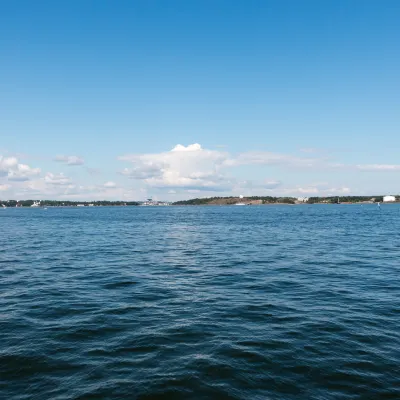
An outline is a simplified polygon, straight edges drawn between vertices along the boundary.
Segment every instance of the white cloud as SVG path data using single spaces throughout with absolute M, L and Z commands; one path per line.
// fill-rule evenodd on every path
M 18 163 L 18 159 L 14 157 L 6 157 L 0 156 L 0 176 L 7 176 L 10 170 L 17 167 Z
M 319 189 L 315 187 L 307 187 L 305 188 L 299 187 L 295 189 L 295 192 L 303 194 L 317 194 L 319 193 Z
M 47 173 L 44 178 L 23 182 L 15 182 L 15 186 L 11 188 L 14 198 L 25 199 L 41 199 L 45 198 L 52 199 L 68 199 L 80 201 L 81 200 L 100 200 L 104 199 L 115 200 L 123 200 L 130 201 L 140 199 L 144 197 L 143 193 L 139 190 L 133 190 L 128 188 L 118 187 L 106 187 L 103 185 L 87 185 L 75 183 L 68 177 L 62 174 Z
M 254 182 L 250 180 L 246 180 L 242 181 L 237 181 L 234 186 L 233 189 L 234 192 L 243 191 L 247 193 L 252 192 L 250 193 L 260 194 L 266 190 L 270 191 L 279 187 L 282 186 L 282 182 L 277 180 L 265 180 L 261 182 Z
M 356 165 L 356 168 L 360 170 L 367 171 L 399 171 L 400 169 L 400 165 L 394 164 L 368 164 L 362 165 L 364 164 L 358 164 L 360 165 Z
M 325 196 L 338 195 L 342 194 L 343 195 L 348 194 L 352 191 L 347 187 L 337 187 L 325 188 L 324 185 L 320 185 L 316 184 L 317 185 L 310 185 L 303 187 L 298 186 L 294 188 L 287 188 L 283 191 L 288 195 L 303 194 L 318 196 Z
M 327 195 L 332 194 L 332 195 L 341 194 L 349 194 L 351 191 L 351 189 L 347 187 L 342 187 L 338 188 L 334 188 L 326 189 L 325 192 Z
M 115 182 L 109 181 L 105 183 L 104 183 L 103 187 L 108 188 L 116 188 L 116 186 L 117 186 Z
M 190 152 L 201 151 L 203 150 L 200 144 L 196 143 L 186 146 L 186 147 L 180 144 L 176 145 L 171 151 L 172 152 Z
M 132 179 L 145 180 L 151 178 L 158 177 L 162 177 L 162 171 L 165 165 L 159 163 L 147 162 L 143 162 L 140 160 L 138 160 L 134 168 L 126 168 L 121 171 L 121 174 L 126 176 Z
M 274 180 L 269 180 L 271 181 L 266 181 L 261 184 L 262 187 L 266 189 L 274 189 L 282 185 L 282 182 Z
M 57 187 L 62 190 L 57 195 L 58 198 L 74 200 L 102 200 L 106 199 L 113 200 L 124 200 L 129 201 L 136 200 L 143 197 L 139 190 L 137 191 L 125 188 L 114 187 L 110 188 L 103 185 L 91 185 L 87 186 L 83 185 L 69 185 L 65 187 Z
M 28 180 L 32 177 L 39 175 L 41 171 L 40 168 L 33 168 L 25 164 L 19 163 L 17 157 L 6 157 L 0 156 L 0 177 L 7 177 L 9 181 L 24 181 Z
M 58 185 L 63 186 L 72 184 L 71 183 L 71 179 L 63 174 L 63 173 L 58 174 L 54 174 L 49 172 L 50 173 L 47 173 L 44 179 L 45 183 L 52 185 Z
M 345 185 L 331 185 L 324 183 L 300 184 L 301 180 L 290 186 L 285 185 L 278 179 L 260 179 L 264 176 L 279 177 L 270 173 L 279 169 L 284 171 L 279 178 L 285 178 L 289 172 L 295 171 L 298 177 L 301 170 L 306 177 L 305 170 L 312 172 L 325 171 L 344 175 L 348 170 L 361 175 L 373 171 L 387 172 L 400 171 L 400 164 L 367 164 L 345 163 L 322 156 L 322 152 L 315 149 L 302 149 L 303 154 L 284 154 L 265 151 L 246 151 L 236 154 L 229 153 L 223 149 L 206 149 L 197 143 L 186 145 L 179 144 L 168 151 L 157 153 L 125 155 L 118 158 L 127 163 L 119 174 L 131 179 L 133 188 L 127 187 L 130 182 L 125 179 L 125 185 L 96 178 L 97 170 L 83 166 L 93 177 L 84 174 L 79 176 L 80 182 L 73 182 L 67 174 L 49 172 L 42 177 L 40 169 L 20 163 L 17 156 L 0 157 L 0 190 L 7 191 L 16 198 L 55 198 L 94 199 L 99 198 L 137 200 L 150 196 L 154 198 L 158 196 L 162 199 L 179 199 L 197 195 L 214 196 L 217 191 L 222 197 L 234 194 L 287 196 L 305 195 L 325 196 L 350 194 L 350 189 Z M 59 156 L 55 159 L 67 166 L 82 165 L 85 161 L 77 156 Z M 382 185 L 385 192 L 390 190 Z M 371 187 L 368 191 L 377 191 Z M 295 176 L 291 174 L 290 181 Z
M 84 163 L 84 159 L 80 157 L 72 155 L 71 156 L 59 155 L 54 158 L 55 161 L 64 163 L 69 166 L 83 165 Z
M 258 152 L 244 152 L 235 156 L 223 151 L 203 149 L 199 143 L 184 146 L 179 144 L 168 152 L 152 154 L 139 154 L 129 155 L 118 157 L 122 161 L 128 161 L 134 165 L 130 168 L 126 168 L 119 173 L 133 179 L 140 180 L 150 187 L 179 189 L 186 190 L 218 191 L 225 192 L 247 188 L 272 190 L 282 185 L 280 181 L 275 179 L 262 182 L 240 181 L 227 175 L 227 170 L 233 167 L 245 165 L 258 165 L 292 167 L 316 167 L 321 164 L 322 160 L 315 158 L 305 158 L 288 155 L 262 151 Z
M 279 180 L 274 179 L 263 182 L 239 181 L 228 174 L 229 168 L 245 166 L 259 166 L 260 171 L 256 174 L 260 175 L 261 167 L 275 166 L 274 167 L 317 171 L 326 170 L 395 171 L 400 170 L 400 165 L 387 165 L 375 164 L 367 165 L 343 164 L 324 157 L 312 156 L 311 153 L 319 153 L 318 149 L 310 148 L 302 149 L 303 153 L 309 153 L 311 155 L 305 157 L 288 154 L 283 154 L 264 151 L 249 151 L 233 155 L 223 151 L 204 149 L 198 142 L 187 146 L 179 144 L 167 152 L 151 154 L 139 154 L 129 155 L 118 157 L 122 161 L 129 161 L 133 166 L 124 169 L 119 173 L 132 179 L 139 180 L 151 188 L 165 188 L 177 190 L 200 190 L 206 192 L 218 191 L 227 193 L 246 188 L 250 190 L 272 190 L 283 186 Z M 338 188 L 320 187 L 313 185 L 311 186 L 299 186 L 294 189 L 287 189 L 297 193 L 313 194 L 322 193 L 348 193 L 348 187 Z
M 39 175 L 41 171 L 40 168 L 32 168 L 25 164 L 17 164 L 12 170 L 11 168 L 8 174 L 8 180 L 13 181 L 24 181 L 28 180 L 32 177 Z
M 118 157 L 123 161 L 128 161 L 133 164 L 133 168 L 125 168 L 121 173 L 131 178 L 142 180 L 149 186 L 163 188 L 176 188 L 196 190 L 205 190 L 214 191 L 225 190 L 231 186 L 228 178 L 222 174 L 223 165 L 228 157 L 228 153 L 212 150 L 203 149 L 198 143 L 185 146 L 179 144 L 169 151 L 155 154 L 129 155 Z
M 311 167 L 315 166 L 321 162 L 321 160 L 314 158 L 305 158 L 293 156 L 292 155 L 275 153 L 262 151 L 257 152 L 253 151 L 251 152 L 245 152 L 241 153 L 235 157 L 227 159 L 224 164 L 227 166 L 254 165 L 277 165 L 289 167 Z

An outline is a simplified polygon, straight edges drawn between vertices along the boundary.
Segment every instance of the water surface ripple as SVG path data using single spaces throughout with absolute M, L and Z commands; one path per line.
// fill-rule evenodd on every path
M 400 229 L 400 206 L 353 205 L 306 206 L 197 207 L 164 207 L 9 209 L 0 211 L 0 398 L 8 399 L 308 399 L 400 399 L 400 393 Z

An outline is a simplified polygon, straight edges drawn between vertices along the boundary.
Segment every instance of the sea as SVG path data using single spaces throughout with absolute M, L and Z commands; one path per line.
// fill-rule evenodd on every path
M 196 206 L 142 207 L 16 208 L 0 209 L 0 398 L 5 400 L 130 399 L 336 399 L 400 399 L 400 205 L 357 205 Z

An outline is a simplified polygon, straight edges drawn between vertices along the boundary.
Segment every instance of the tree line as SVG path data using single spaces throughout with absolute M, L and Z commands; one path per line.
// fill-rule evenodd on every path
M 76 201 L 54 200 L 41 200 L 40 202 L 37 200 L 0 200 L 0 206 L 4 205 L 7 207 L 31 207 L 34 203 L 38 203 L 42 206 L 49 207 L 71 207 L 81 205 L 87 206 L 91 205 L 96 206 L 135 206 L 139 205 L 139 202 L 131 201 L 107 201 L 105 200 L 88 202 L 90 201 Z
M 215 197 L 205 198 L 196 198 L 187 200 L 183 200 L 179 201 L 173 203 L 173 205 L 198 205 L 217 204 L 221 204 L 221 203 L 229 205 L 235 204 L 240 201 L 241 202 L 260 200 L 264 204 L 274 203 L 295 204 L 297 198 L 287 197 L 283 197 L 261 196 L 253 196 L 242 198 L 232 196 L 224 197 L 219 197 Z
M 256 200 L 261 200 L 262 204 L 294 204 L 303 202 L 294 197 L 284 197 L 262 196 L 253 196 L 242 198 L 231 196 L 227 197 L 220 197 L 198 198 L 178 201 L 172 204 L 175 205 L 202 205 L 223 204 L 230 205 L 235 204 L 238 202 L 248 202 Z M 340 196 L 318 197 L 310 197 L 303 203 L 309 204 L 324 203 L 331 204 L 344 203 L 379 202 L 383 202 L 383 195 L 377 196 Z M 396 196 L 396 201 L 400 201 L 400 195 Z

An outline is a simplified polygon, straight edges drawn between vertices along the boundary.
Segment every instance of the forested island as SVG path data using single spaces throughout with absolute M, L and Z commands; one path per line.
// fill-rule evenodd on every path
M 294 204 L 335 204 L 374 203 L 383 202 L 383 196 L 379 196 L 348 196 L 312 197 L 306 198 L 284 197 L 261 196 L 239 197 L 221 197 L 199 198 L 174 202 L 173 205 L 234 205 L 239 203 L 248 205 L 252 205 Z M 395 197 L 396 201 L 400 201 L 400 195 Z
M 199 198 L 174 202 L 173 205 L 233 205 L 238 203 L 253 204 L 272 204 L 276 203 L 281 204 L 295 204 L 296 199 L 289 197 L 272 197 L 268 196 L 264 197 L 260 196 L 242 197 L 244 198 L 231 196 L 229 197 L 221 197 Z

